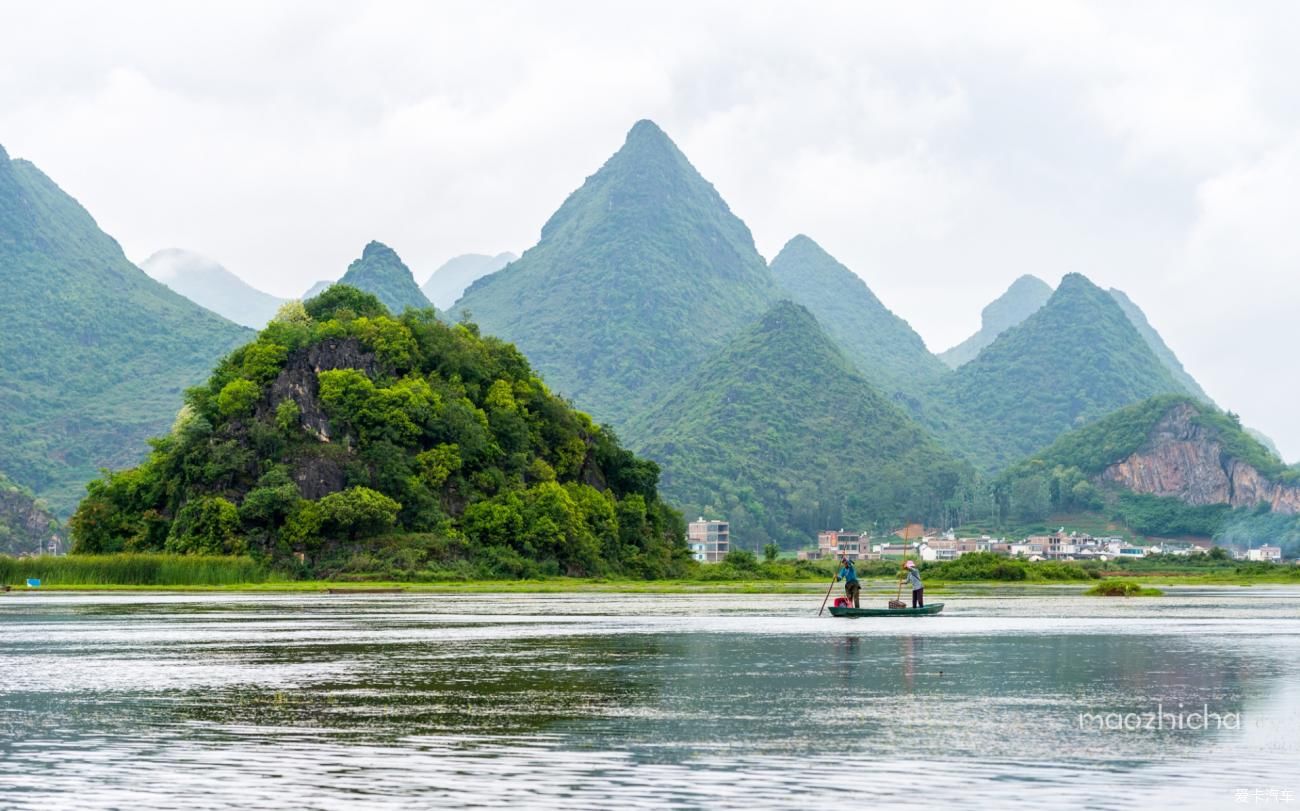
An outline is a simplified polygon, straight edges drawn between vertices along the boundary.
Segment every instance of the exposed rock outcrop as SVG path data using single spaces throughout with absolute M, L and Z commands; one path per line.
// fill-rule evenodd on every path
M 263 419 L 274 412 L 282 401 L 291 400 L 299 406 L 301 426 L 322 441 L 329 442 L 331 437 L 330 426 L 319 399 L 319 385 L 317 376 L 320 371 L 350 368 L 359 370 L 373 378 L 379 368 L 374 354 L 364 350 L 355 338 L 330 338 L 292 355 L 271 386 L 269 398 L 260 404 L 258 418 Z
M 1184 402 L 1172 408 L 1157 424 L 1143 448 L 1104 470 L 1100 477 L 1103 481 L 1119 485 L 1136 493 L 1173 497 L 1193 505 L 1229 504 L 1233 507 L 1254 507 L 1266 503 L 1272 511 L 1290 514 L 1300 513 L 1300 487 L 1271 481 L 1251 465 L 1228 456 L 1214 432 L 1196 420 L 1199 411 L 1192 405 Z
M 10 485 L 6 479 L 0 476 L 0 554 L 27 555 L 47 551 L 49 543 L 58 540 L 57 523 L 47 510 L 39 504 L 26 492 Z
M 320 400 L 318 374 L 323 371 L 349 368 L 358 370 L 373 378 L 377 374 L 379 366 L 374 354 L 363 349 L 355 338 L 330 338 L 322 341 L 292 355 L 271 385 L 268 397 L 260 403 L 258 417 L 264 419 L 273 414 L 282 402 L 290 399 L 298 406 L 300 426 L 323 443 L 330 443 L 335 435 Z M 348 449 L 321 447 L 319 452 L 304 453 L 293 464 L 293 477 L 305 499 L 317 499 L 345 488 L 345 465 Z

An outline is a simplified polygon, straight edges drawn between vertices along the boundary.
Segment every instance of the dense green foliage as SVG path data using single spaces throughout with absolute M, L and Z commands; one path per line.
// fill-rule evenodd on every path
M 1018 325 L 1044 306 L 1052 294 L 1052 287 L 1042 280 L 1032 275 L 1025 275 L 1020 277 L 1000 296 L 984 308 L 981 314 L 981 328 L 963 342 L 938 355 L 939 359 L 951 368 L 956 369 L 972 360 L 1006 330 Z
M 181 404 L 183 389 L 200 381 L 216 360 L 251 333 L 198 306 L 150 278 L 127 260 L 116 242 L 101 231 L 88 213 L 32 164 L 10 158 L 0 148 L 0 322 L 0 469 L 48 501 L 55 513 L 65 516 L 100 468 L 135 464 L 145 454 L 147 437 L 166 430 Z
M 966 554 L 952 561 L 922 564 L 921 571 L 926 578 L 950 581 L 1071 581 L 1086 580 L 1100 575 L 1077 564 L 1052 561 L 1031 562 L 982 552 Z
M 631 129 L 623 147 L 563 203 L 542 229 L 540 242 L 504 269 L 476 281 L 457 304 L 457 316 L 466 309 L 485 332 L 515 342 L 553 388 L 602 420 L 622 429 L 626 421 L 740 329 L 756 320 L 772 302 L 774 284 L 747 228 L 662 131 L 650 121 L 640 121 Z
M 264 582 L 268 577 L 267 568 L 249 557 L 158 554 L 114 554 L 110 555 L 75 555 L 30 557 L 17 559 L 0 555 L 0 584 L 22 584 L 29 578 L 39 579 L 47 586 L 100 586 L 113 585 L 134 586 L 243 585 Z
M 143 465 L 94 480 L 71 522 L 77 553 L 162 551 L 197 554 L 254 554 L 290 566 L 301 555 L 303 574 L 319 571 L 318 565 L 373 548 L 371 538 L 416 533 L 453 541 L 479 569 L 505 575 L 625 573 L 658 577 L 680 572 L 687 557 L 682 520 L 657 497 L 658 468 L 621 448 L 613 436 L 551 394 L 513 345 L 478 335 L 474 325 L 447 326 L 427 308 L 392 317 L 374 296 L 337 284 L 304 305 L 292 302 L 255 339 L 222 359 L 206 385 L 186 392 L 187 407 L 169 435 L 153 441 L 153 452 Z M 405 567 L 420 570 L 423 556 L 447 551 L 418 540 L 410 545 Z
M 423 309 L 432 306 L 415 281 L 411 271 L 390 247 L 373 240 L 365 246 L 362 256 L 351 263 L 338 284 L 350 286 L 373 295 L 392 313 L 402 313 L 406 308 Z
M 909 519 L 944 523 L 961 484 L 972 475 L 968 466 L 955 460 L 854 369 L 805 308 L 787 301 L 778 303 L 763 319 L 681 381 L 657 409 L 629 426 L 628 433 L 645 453 L 664 467 L 663 492 L 690 513 L 726 515 L 733 535 L 748 546 L 776 542 L 788 548 L 807 544 L 817 531 L 831 526 L 888 527 Z
M 843 350 L 845 354 L 873 385 L 889 394 L 900 391 L 913 394 L 920 385 L 946 376 L 948 370 L 926 347 L 922 339 L 907 322 L 893 313 L 880 302 L 859 276 L 840 263 L 806 235 L 797 235 L 788 242 L 771 263 L 771 271 L 778 285 L 791 299 L 807 308 Z
M 1228 504 L 1190 505 L 1176 498 L 1124 492 L 1119 494 L 1114 512 L 1115 518 L 1141 534 L 1159 537 L 1197 536 L 1208 537 L 1213 536 L 1232 509 Z
M 1123 597 L 1142 596 L 1162 596 L 1164 592 L 1154 588 L 1146 588 L 1133 581 L 1108 580 L 1096 584 L 1084 593 L 1091 596 L 1119 596 Z
M 49 542 L 58 535 L 59 525 L 43 503 L 35 499 L 30 491 L 0 473 L 0 554 L 35 554 L 46 549 Z
M 1065 432 L 1135 402 L 1164 393 L 1186 393 L 1148 347 L 1114 299 L 1079 274 L 1067 275 L 1046 305 L 1019 325 L 1006 331 L 972 361 L 960 367 L 931 394 L 939 406 L 927 409 L 928 422 L 939 435 L 985 470 L 998 470 L 1046 447 Z

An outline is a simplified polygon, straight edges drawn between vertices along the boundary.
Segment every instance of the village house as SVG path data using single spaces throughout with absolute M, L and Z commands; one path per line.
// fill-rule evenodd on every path
M 687 541 L 693 558 L 698 561 L 711 563 L 722 561 L 729 552 L 729 523 L 724 520 L 710 520 L 701 516 L 695 521 L 690 522 L 688 526 Z
M 1252 561 L 1256 561 L 1278 563 L 1282 562 L 1282 556 L 1280 546 L 1261 545 L 1260 547 L 1247 550 L 1247 560 Z

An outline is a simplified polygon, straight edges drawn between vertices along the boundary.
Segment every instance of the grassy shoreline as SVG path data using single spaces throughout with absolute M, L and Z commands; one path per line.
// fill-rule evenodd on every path
M 180 593 L 326 593 L 328 589 L 347 590 L 399 589 L 404 593 L 435 594 L 532 593 L 725 594 L 824 594 L 829 584 L 810 581 L 730 580 L 663 580 L 657 581 L 561 578 L 540 580 L 489 580 L 421 582 L 387 581 L 342 581 L 318 580 L 215 584 L 50 584 L 31 589 L 16 583 L 8 595 L 48 592 L 157 592 Z M 929 580 L 925 586 L 929 596 L 985 590 L 1054 592 L 1070 596 L 1082 595 L 1099 581 L 1071 582 L 1037 581 L 950 581 Z M 1137 576 L 1128 573 L 1124 579 L 1136 581 L 1148 586 L 1207 586 L 1234 587 L 1300 585 L 1295 577 L 1246 577 L 1208 574 Z M 896 583 L 883 580 L 863 580 L 863 595 L 886 597 L 896 593 Z

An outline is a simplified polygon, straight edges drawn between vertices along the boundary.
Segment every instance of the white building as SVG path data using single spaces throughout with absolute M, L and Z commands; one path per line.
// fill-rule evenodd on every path
M 1281 562 L 1282 559 L 1280 547 L 1265 545 L 1247 551 L 1247 559 L 1250 561 L 1263 561 L 1277 563 Z
M 696 521 L 689 522 L 687 540 L 691 553 L 695 560 L 703 562 L 718 562 L 724 559 L 729 551 L 729 522 L 722 520 L 713 520 L 699 517 Z

